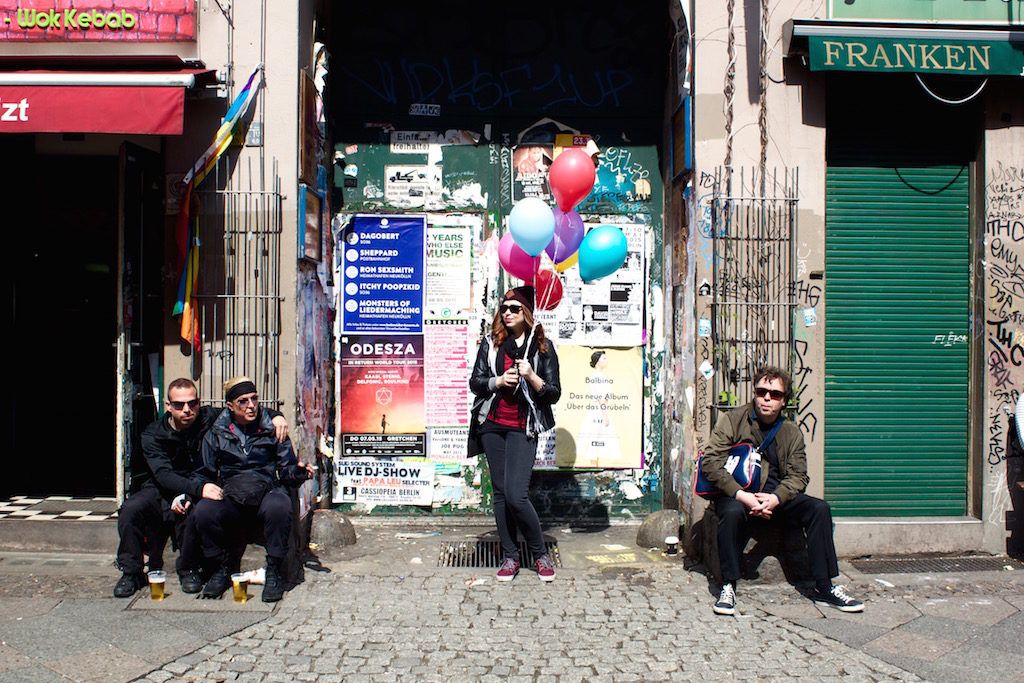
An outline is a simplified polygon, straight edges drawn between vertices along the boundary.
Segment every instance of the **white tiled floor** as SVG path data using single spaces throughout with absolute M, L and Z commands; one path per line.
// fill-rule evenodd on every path
M 43 521 L 57 520 L 64 521 L 101 521 L 116 518 L 116 502 L 114 498 L 107 497 L 79 498 L 68 496 L 52 496 L 44 498 L 33 498 L 25 496 L 13 496 L 7 500 L 0 500 L 0 519 Z M 80 508 L 95 506 L 96 503 L 104 503 L 99 507 L 111 510 L 110 512 L 85 510 Z M 33 510 L 32 507 L 46 502 L 45 510 Z M 92 505 L 83 505 L 86 501 Z

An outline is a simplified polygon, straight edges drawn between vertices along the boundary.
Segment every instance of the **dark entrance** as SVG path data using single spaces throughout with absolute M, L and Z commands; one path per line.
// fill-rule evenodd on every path
M 8 341 L 6 371 L 10 380 L 0 399 L 4 416 L 3 435 L 7 464 L 0 485 L 3 494 L 113 495 L 115 491 L 115 328 L 118 159 L 113 156 L 37 156 L 32 137 L 13 136 L 0 141 L 0 158 L 13 161 L 19 171 L 8 178 L 6 209 L 14 219 L 6 226 L 7 258 L 2 274 L 4 290 L 3 319 Z

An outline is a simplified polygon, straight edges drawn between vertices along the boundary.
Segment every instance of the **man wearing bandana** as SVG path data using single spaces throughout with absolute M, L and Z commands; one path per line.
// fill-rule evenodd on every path
M 201 444 L 202 463 L 196 474 L 196 480 L 203 485 L 218 484 L 223 492 L 223 498 L 202 500 L 194 512 L 204 557 L 218 567 L 202 589 L 203 598 L 219 598 L 230 585 L 230 575 L 238 570 L 240 556 L 234 552 L 245 526 L 259 525 L 263 530 L 266 552 L 266 576 L 262 597 L 263 602 L 276 602 L 284 596 L 283 567 L 292 526 L 292 501 L 285 487 L 299 485 L 313 475 L 312 465 L 299 465 L 289 438 L 277 442 L 269 413 L 261 408 L 255 384 L 247 377 L 236 377 L 225 383 L 226 408 L 217 418 Z

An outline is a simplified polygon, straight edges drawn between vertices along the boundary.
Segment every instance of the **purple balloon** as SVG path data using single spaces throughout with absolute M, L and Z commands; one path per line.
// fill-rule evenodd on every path
M 584 225 L 582 219 L 576 211 L 572 210 L 565 212 L 556 206 L 552 208 L 555 221 L 555 227 L 553 239 L 544 250 L 554 263 L 561 263 L 573 255 L 579 248 L 584 236 Z

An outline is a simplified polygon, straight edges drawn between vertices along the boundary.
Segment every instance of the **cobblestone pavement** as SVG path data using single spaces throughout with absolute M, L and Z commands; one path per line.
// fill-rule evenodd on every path
M 752 604 L 742 605 L 738 618 L 717 617 L 709 610 L 712 597 L 704 575 L 684 570 L 681 561 L 641 550 L 628 542 L 636 529 L 623 529 L 581 540 L 581 535 L 559 539 L 564 567 L 553 584 L 543 584 L 533 572 L 524 569 L 513 583 L 496 583 L 491 570 L 432 568 L 439 539 L 396 541 L 392 530 L 364 531 L 358 545 L 328 562 L 333 573 L 307 573 L 307 583 L 292 591 L 274 614 L 262 622 L 210 644 L 149 674 L 140 681 L 188 680 L 287 681 L 657 681 L 661 680 L 856 681 L 921 680 L 916 675 Z
M 532 572 L 524 572 L 509 585 L 463 571 L 440 569 L 428 572 L 383 571 L 373 576 L 342 573 L 315 576 L 289 596 L 282 608 L 268 620 L 213 643 L 143 679 L 158 682 L 178 677 L 190 680 L 287 681 L 445 681 L 449 680 L 542 681 L 793 680 L 920 680 L 915 676 L 785 619 L 752 610 L 738 618 L 717 618 L 710 612 L 706 582 L 667 568 L 612 568 L 595 571 L 563 571 L 554 584 L 542 584 Z
M 767 568 L 759 581 L 740 583 L 738 616 L 723 617 L 712 614 L 713 588 L 698 568 L 686 568 L 682 559 L 634 546 L 635 527 L 620 527 L 589 535 L 549 529 L 548 537 L 557 541 L 563 565 L 554 584 L 544 584 L 525 568 L 511 584 L 496 583 L 492 570 L 435 567 L 440 541 L 480 539 L 481 529 L 409 530 L 397 527 L 361 525 L 358 544 L 320 556 L 330 573 L 307 571 L 306 580 L 273 609 L 256 600 L 240 606 L 226 600 L 196 602 L 181 594 L 162 602 L 112 600 L 109 591 L 117 575 L 103 556 L 44 571 L 56 559 L 0 557 L 0 683 L 19 681 L 494 681 L 790 681 L 1022 681 L 1024 631 L 1024 571 L 868 576 L 841 562 L 845 581 L 854 595 L 867 599 L 866 612 L 851 615 L 816 606 Z

